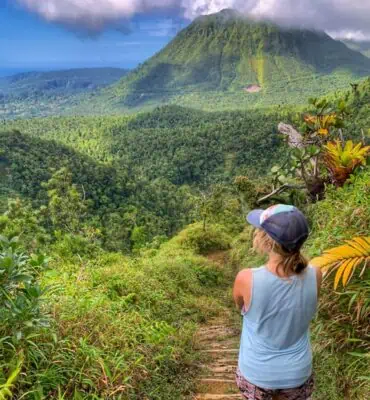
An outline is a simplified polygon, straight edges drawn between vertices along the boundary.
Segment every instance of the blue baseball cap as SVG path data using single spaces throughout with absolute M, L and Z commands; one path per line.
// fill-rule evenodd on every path
M 306 218 L 300 210 L 293 206 L 278 204 L 280 205 L 275 205 L 265 210 L 254 210 L 248 214 L 247 221 L 253 226 L 266 232 L 270 237 L 289 251 L 298 251 L 309 236 L 309 226 Z

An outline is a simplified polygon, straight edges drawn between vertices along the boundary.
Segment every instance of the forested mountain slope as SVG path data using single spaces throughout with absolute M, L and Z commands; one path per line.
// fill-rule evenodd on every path
M 174 106 L 164 106 L 149 112 L 130 117 L 109 116 L 105 117 L 58 117 L 41 119 L 10 121 L 3 125 L 3 129 L 18 129 L 23 133 L 34 137 L 55 140 L 90 156 L 96 160 L 106 163 L 112 162 L 129 171 L 132 176 L 142 175 L 150 179 L 165 178 L 175 184 L 192 184 L 214 179 L 223 181 L 228 180 L 243 169 L 248 169 L 251 175 L 267 171 L 272 164 L 280 155 L 280 140 L 277 133 L 277 126 L 283 116 L 280 112 L 267 111 L 210 113 Z
M 114 83 L 127 74 L 128 70 L 116 68 L 85 68 L 81 69 L 75 69 L 45 72 L 34 72 L 22 73 L 6 77 L 0 77 L 0 118 L 11 117 L 27 117 L 54 114 L 61 114 L 70 107 L 78 103 L 81 94 L 92 92 Z
M 164 178 L 150 181 L 149 177 L 133 175 L 125 164 L 103 164 L 54 141 L 48 141 L 24 135 L 16 131 L 2 131 L 0 135 L 0 206 L 2 210 L 6 209 L 8 200 L 20 197 L 26 204 L 30 204 L 34 207 L 44 207 L 48 202 L 53 189 L 61 190 L 64 196 L 71 195 L 70 204 L 65 206 L 73 208 L 73 198 L 84 205 L 81 209 L 77 207 L 74 217 L 76 225 L 80 230 L 84 226 L 94 230 L 99 229 L 101 233 L 99 237 L 106 248 L 126 250 L 131 248 L 133 244 L 131 235 L 136 227 L 142 227 L 141 238 L 146 241 L 156 236 L 171 235 L 191 220 L 188 211 L 187 194 L 181 186 L 176 186 Z M 46 218 L 43 222 L 50 227 L 51 221 Z M 61 222 L 60 228 L 66 223 Z M 109 238 L 107 242 L 104 238 Z
M 178 34 L 172 42 L 156 55 L 132 72 L 118 83 L 105 91 L 94 100 L 98 102 L 104 98 L 114 107 L 134 107 L 171 101 L 186 105 L 191 104 L 208 109 L 216 107 L 225 108 L 239 108 L 248 105 L 291 103 L 304 103 L 309 96 L 323 94 L 328 91 L 344 87 L 351 81 L 370 74 L 370 60 L 360 53 L 350 49 L 341 42 L 334 40 L 324 33 L 304 30 L 281 28 L 271 24 L 246 20 L 243 16 L 232 10 L 225 10 L 216 14 L 198 18 L 188 27 Z

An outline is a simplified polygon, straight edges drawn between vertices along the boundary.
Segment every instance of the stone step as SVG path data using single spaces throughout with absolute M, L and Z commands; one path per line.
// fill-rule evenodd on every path
M 202 350 L 201 353 L 213 353 L 217 354 L 221 353 L 223 354 L 228 353 L 233 354 L 237 354 L 239 353 L 239 349 L 237 348 L 225 348 L 221 349 L 217 348 L 219 349 L 210 349 Z
M 202 365 L 201 367 L 207 368 L 211 370 L 215 370 L 215 371 L 221 368 L 226 369 L 230 369 L 231 367 L 234 371 L 235 370 L 238 364 L 238 360 L 237 359 L 229 360 L 231 359 L 224 360 L 226 359 L 215 359 L 217 360 L 212 360 L 212 362 L 206 365 Z
M 243 400 L 243 398 L 241 394 L 199 394 L 195 396 L 194 400 Z
M 198 386 L 197 384 L 199 394 L 238 394 L 239 392 L 234 379 L 228 379 L 206 378 L 202 378 L 198 380 Z
M 201 328 L 197 335 L 199 336 L 206 335 L 210 335 L 210 334 L 214 335 L 218 333 L 222 335 L 226 334 L 235 335 L 239 335 L 240 329 L 240 327 L 235 325 L 236 326 L 234 326 L 215 325 L 210 327 Z
M 206 343 L 208 344 L 208 348 L 209 350 L 216 349 L 230 349 L 239 348 L 239 338 L 230 338 L 230 339 L 218 341 L 214 341 L 211 343 Z M 203 346 L 201 347 L 204 347 L 204 343 Z
M 219 365 L 215 365 L 203 366 L 204 372 L 204 377 L 208 377 L 210 375 L 211 377 L 215 377 L 219 378 L 219 375 L 223 376 L 228 375 L 226 376 L 231 376 L 231 379 L 233 379 L 235 374 L 236 369 L 236 365 Z

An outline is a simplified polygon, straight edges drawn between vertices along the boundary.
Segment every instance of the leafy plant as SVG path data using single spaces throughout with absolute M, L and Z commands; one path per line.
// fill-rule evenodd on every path
M 40 271 L 46 267 L 48 260 L 42 255 L 30 257 L 21 252 L 18 246 L 18 239 L 14 238 L 10 239 L 0 235 L 0 315 L 2 323 L 0 330 L 0 335 L 5 339 L 2 344 L 14 349 L 21 349 L 29 344 L 33 344 L 32 340 L 38 328 L 48 326 L 48 320 L 43 313 L 41 309 L 41 299 L 46 291 L 38 283 L 37 278 Z
M 17 365 L 16 366 L 11 372 L 5 383 L 3 384 L 0 383 L 0 400 L 5 400 L 8 398 L 12 398 L 13 396 L 11 389 L 12 389 L 16 380 L 21 372 L 22 366 L 24 360 L 24 356 L 22 352 L 18 357 Z
M 334 287 L 336 290 L 342 278 L 343 287 L 348 284 L 358 266 L 363 265 L 360 275 L 362 278 L 370 260 L 370 237 L 358 237 L 351 240 L 346 241 L 346 244 L 329 250 L 325 251 L 323 256 L 313 259 L 312 264 L 322 268 L 326 272 L 330 272 L 337 271 L 334 280 Z
M 319 135 L 325 136 L 329 135 L 330 131 L 332 127 L 337 125 L 338 121 L 336 113 L 329 113 L 331 114 L 315 116 L 316 115 L 305 115 L 304 120 L 310 129 L 315 133 Z
M 361 142 L 356 145 L 355 146 L 352 140 L 347 141 L 344 145 L 338 139 L 336 142 L 330 142 L 324 146 L 324 156 L 323 154 L 324 161 L 331 175 L 333 183 L 334 183 L 338 186 L 342 186 L 347 181 L 349 177 L 359 165 L 366 165 L 366 158 L 370 151 L 370 146 L 363 146 Z

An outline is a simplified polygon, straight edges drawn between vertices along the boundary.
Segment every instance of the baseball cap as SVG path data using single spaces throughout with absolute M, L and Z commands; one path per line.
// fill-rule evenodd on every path
M 307 219 L 299 209 L 290 205 L 278 204 L 280 205 L 275 205 L 265 210 L 254 210 L 249 213 L 247 217 L 248 222 L 255 227 L 263 230 L 274 240 L 288 250 L 293 251 L 299 250 L 308 237 L 309 235 L 309 229 Z

